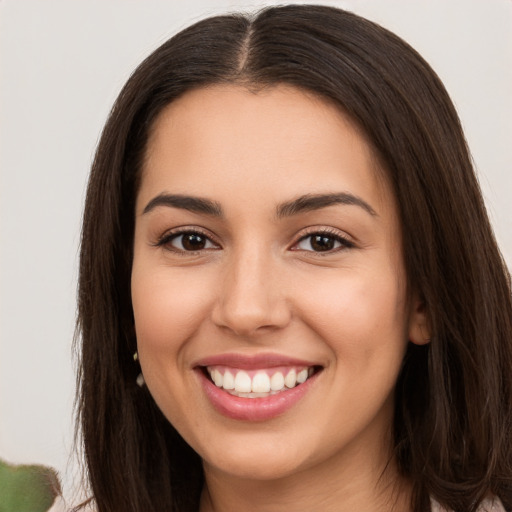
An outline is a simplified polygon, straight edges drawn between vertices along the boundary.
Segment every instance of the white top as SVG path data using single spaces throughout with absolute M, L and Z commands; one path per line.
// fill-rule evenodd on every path
M 478 509 L 478 512 L 506 512 L 504 507 L 499 498 L 486 498 L 482 503 Z M 436 501 L 432 499 L 431 502 L 432 506 L 431 507 L 432 512 L 449 512 L 448 510 L 442 507 Z
M 478 512 L 507 512 L 498 497 L 493 499 L 486 499 L 481 505 L 478 510 Z M 67 512 L 70 510 L 66 506 L 65 502 L 61 497 L 57 497 L 53 505 L 48 512 Z M 432 500 L 431 512 L 449 512 L 438 504 L 435 500 Z M 85 510 L 91 510 L 89 507 Z

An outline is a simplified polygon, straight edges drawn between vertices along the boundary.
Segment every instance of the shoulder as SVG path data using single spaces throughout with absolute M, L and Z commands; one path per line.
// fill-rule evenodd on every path
M 495 497 L 497 498 L 489 498 L 485 500 L 484 501 L 481 505 L 478 510 L 480 512 L 506 512 L 504 507 L 499 498 Z
M 504 507 L 499 498 L 496 497 L 492 498 L 488 498 L 484 500 L 478 509 L 478 512 L 506 512 Z M 431 503 L 431 512 L 450 512 L 447 510 L 434 500 L 432 498 Z
M 69 510 L 61 496 L 58 496 L 53 503 L 52 506 L 48 511 L 49 512 L 66 512 Z
M 51 507 L 47 512 L 73 512 L 77 511 L 82 512 L 96 512 L 96 510 L 91 503 L 85 504 L 78 507 L 73 507 L 66 503 L 62 496 L 56 498 Z

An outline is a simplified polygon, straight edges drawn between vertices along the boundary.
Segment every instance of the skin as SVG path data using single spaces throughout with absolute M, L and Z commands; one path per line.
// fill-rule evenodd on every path
M 425 318 L 422 304 L 407 293 L 396 204 L 383 173 L 366 140 L 350 120 L 331 104 L 299 90 L 280 85 L 254 93 L 238 86 L 216 86 L 189 92 L 163 110 L 152 129 L 137 200 L 132 292 L 139 356 L 146 384 L 162 412 L 203 459 L 206 481 L 200 512 L 236 510 L 267 512 L 288 511 L 408 510 L 409 486 L 398 477 L 390 450 L 394 387 L 408 341 L 424 344 Z M 227 352 L 245 354 L 271 353 L 298 357 L 322 366 L 322 370 L 306 395 L 283 415 L 262 422 L 240 421 L 225 417 L 212 407 L 200 384 L 194 365 L 198 359 Z M 357 204 L 338 204 L 278 217 L 275 208 L 306 194 L 322 194 L 344 192 L 363 200 L 373 212 Z M 160 194 L 179 194 L 209 199 L 222 208 L 222 217 L 166 205 L 146 206 Z M 198 230 L 206 236 L 202 251 L 186 251 L 181 236 L 169 237 L 181 229 Z M 310 234 L 327 231 L 334 249 L 321 252 L 312 249 Z

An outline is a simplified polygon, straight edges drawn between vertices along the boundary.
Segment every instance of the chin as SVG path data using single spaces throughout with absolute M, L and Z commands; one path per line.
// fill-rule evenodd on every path
M 206 470 L 212 468 L 237 479 L 259 481 L 276 481 L 288 477 L 301 471 L 304 461 L 283 460 L 275 457 L 264 457 L 260 456 L 255 458 L 243 457 L 239 457 L 227 458 L 221 461 L 215 461 L 215 463 L 211 463 L 205 460 L 203 462 Z
M 315 451 L 312 445 L 308 448 L 305 438 L 301 440 L 290 434 L 282 436 L 268 430 L 258 435 L 236 436 L 225 436 L 226 442 L 222 443 L 216 442 L 213 451 L 207 447 L 203 450 L 199 446 L 198 453 L 202 458 L 206 470 L 210 468 L 236 478 L 265 481 L 282 479 L 306 469 L 313 461 Z

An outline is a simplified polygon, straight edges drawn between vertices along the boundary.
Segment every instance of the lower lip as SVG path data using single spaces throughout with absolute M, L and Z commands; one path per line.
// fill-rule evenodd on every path
M 200 375 L 201 383 L 206 394 L 215 409 L 223 415 L 232 419 L 247 421 L 263 421 L 271 419 L 281 415 L 300 401 L 308 392 L 316 380 L 318 372 L 303 383 L 295 387 L 267 397 L 255 398 L 247 398 L 235 396 L 218 387 L 198 369 Z

